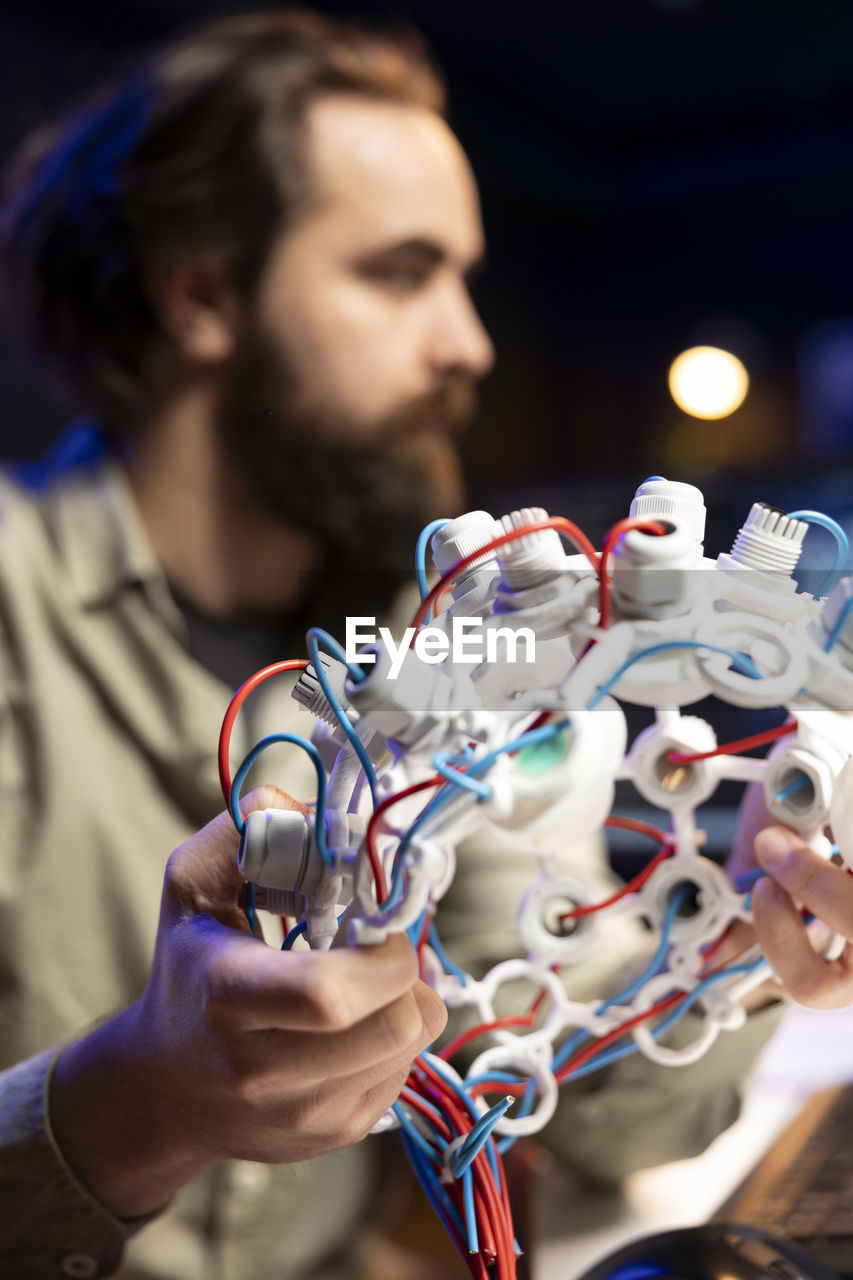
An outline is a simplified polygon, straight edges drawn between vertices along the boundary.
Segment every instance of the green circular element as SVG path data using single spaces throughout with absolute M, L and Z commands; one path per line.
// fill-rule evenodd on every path
M 518 752 L 517 759 L 519 769 L 528 776 L 535 777 L 544 775 L 561 764 L 568 754 L 571 743 L 571 731 L 562 730 L 552 736 L 537 743 L 527 745 Z

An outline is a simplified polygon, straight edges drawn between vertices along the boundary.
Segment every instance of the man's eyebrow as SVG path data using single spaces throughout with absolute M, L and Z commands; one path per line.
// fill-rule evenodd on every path
M 436 241 L 421 236 L 387 245 L 379 246 L 360 255 L 360 262 L 365 263 L 373 263 L 388 258 L 401 257 L 420 258 L 425 266 L 437 266 L 447 260 L 448 256 L 446 249 Z M 485 253 L 479 252 L 465 268 L 465 274 L 470 275 L 480 270 L 484 262 Z

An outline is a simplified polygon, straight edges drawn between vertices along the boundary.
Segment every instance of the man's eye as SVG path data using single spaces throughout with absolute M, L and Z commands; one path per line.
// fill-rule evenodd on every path
M 401 263 L 385 262 L 371 264 L 363 268 L 363 274 L 372 283 L 391 292 L 403 294 L 413 292 L 425 284 L 430 274 L 430 269 L 421 265 L 406 265 Z

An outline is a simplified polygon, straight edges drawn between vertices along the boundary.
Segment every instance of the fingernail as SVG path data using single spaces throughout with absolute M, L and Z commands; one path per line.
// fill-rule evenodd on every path
M 760 864 L 766 868 L 773 869 L 779 866 L 791 852 L 791 844 L 789 838 L 779 830 L 771 828 L 760 833 L 756 838 L 755 849 L 757 858 Z

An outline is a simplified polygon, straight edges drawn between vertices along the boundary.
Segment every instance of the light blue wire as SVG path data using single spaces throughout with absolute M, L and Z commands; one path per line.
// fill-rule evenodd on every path
M 449 518 L 440 518 L 431 522 L 423 528 L 418 538 L 416 548 L 416 575 L 421 601 L 427 596 L 430 588 L 427 581 L 426 560 L 426 553 L 427 543 L 434 533 L 449 523 Z M 430 614 L 423 620 L 428 623 Z
M 322 759 L 316 747 L 301 736 L 283 732 L 267 735 L 252 748 L 235 773 L 229 796 L 229 807 L 234 824 L 241 835 L 244 831 L 245 821 L 239 808 L 240 790 L 250 769 L 262 752 L 271 745 L 281 742 L 296 745 L 306 751 L 314 765 L 317 776 L 318 788 L 316 801 L 315 834 L 318 850 L 328 866 L 333 866 L 333 859 L 326 842 L 325 823 L 326 774 Z
M 490 799 L 493 792 L 491 787 L 468 774 L 462 773 L 451 765 L 450 761 L 455 757 L 449 752 L 438 751 L 433 755 L 432 762 L 437 772 L 459 788 L 471 791 L 482 799 Z
M 415 1143 L 431 1160 L 440 1165 L 442 1161 L 442 1156 L 440 1148 L 429 1141 L 420 1131 L 407 1114 L 399 1101 L 394 1101 L 391 1108 L 399 1121 L 402 1128 L 411 1141 Z
M 686 885 L 681 892 L 677 892 L 669 903 L 662 923 L 660 940 L 655 954 L 642 973 L 625 988 L 597 1007 L 596 1013 L 602 1013 L 632 997 L 656 972 L 667 951 L 669 944 L 669 936 L 680 906 L 687 893 Z M 591 1033 L 582 1029 L 571 1036 L 561 1047 L 554 1059 L 553 1066 L 555 1070 L 559 1070 L 571 1056 L 576 1048 L 590 1037 Z
M 473 1178 L 469 1169 L 462 1177 L 463 1202 L 465 1214 L 466 1236 L 469 1253 L 473 1255 L 479 1253 L 479 1241 L 476 1223 L 476 1216 L 473 1192 Z
M 707 978 L 693 989 L 675 1011 L 653 1029 L 651 1033 L 655 1040 L 678 1022 L 706 989 L 729 977 L 754 971 L 763 961 L 763 955 L 749 965 L 733 966 Z M 625 1057 L 638 1050 L 638 1045 L 634 1042 L 621 1048 L 608 1050 L 566 1077 L 573 1080 L 578 1079 Z
M 468 1169 L 491 1136 L 493 1129 L 516 1099 L 509 1097 L 500 1100 L 474 1125 L 463 1143 L 456 1149 L 451 1157 L 450 1164 L 451 1171 L 457 1178 L 462 1176 Z
M 810 510 L 799 510 L 787 513 L 788 518 L 802 520 L 823 528 L 830 532 L 835 540 L 837 549 L 835 563 L 825 576 L 815 592 L 815 598 L 822 598 L 826 593 L 826 589 L 834 574 L 844 568 L 849 552 L 849 544 L 847 536 L 844 530 L 836 521 L 822 513 Z
M 775 801 L 781 803 L 798 790 L 811 781 L 807 774 L 802 773 L 796 777 L 774 796 Z
M 281 951 L 290 951 L 298 938 L 305 934 L 307 926 L 305 921 L 300 921 L 294 928 L 289 931 L 282 944 Z
M 282 944 L 281 950 L 291 950 L 298 937 L 304 935 L 307 928 L 307 923 L 301 920 L 287 935 Z M 338 926 L 342 923 L 346 914 L 346 910 L 338 916 Z
M 404 1147 L 421 1186 L 449 1233 L 448 1222 L 452 1223 L 461 1238 L 465 1239 L 467 1234 L 460 1215 L 423 1155 L 418 1148 L 403 1131 L 401 1135 Z
M 392 872 L 388 899 L 383 905 L 383 913 L 390 913 L 399 903 L 403 890 L 404 855 L 411 841 L 422 827 L 456 797 L 460 789 L 457 783 L 451 781 L 442 788 L 415 820 L 403 837 L 397 851 Z M 487 770 L 501 754 L 546 740 L 566 728 L 571 723 L 568 718 L 560 722 L 527 731 L 515 739 L 492 751 L 471 766 L 467 776 L 478 776 Z
M 440 941 L 435 924 L 431 923 L 428 937 L 428 942 L 445 971 L 451 973 L 459 979 L 463 986 L 467 985 L 470 979 L 469 975 L 458 965 L 448 957 Z
M 253 936 L 256 936 L 255 892 L 255 885 L 251 882 L 246 882 L 246 894 L 245 913 Z
M 754 678 L 762 678 L 761 673 L 749 657 L 723 647 L 691 640 L 681 640 L 656 644 L 639 651 L 628 658 L 606 682 L 598 688 L 587 704 L 587 709 L 591 710 L 605 697 L 628 669 L 637 662 L 656 653 L 683 648 L 703 649 L 728 656 L 741 673 Z
M 432 1063 L 433 1067 L 442 1077 L 475 1122 L 481 1118 L 465 1086 L 461 1086 L 441 1069 L 437 1063 Z M 495 1181 L 499 1183 L 499 1175 L 495 1153 L 490 1146 L 486 1148 Z
M 365 678 L 364 672 L 355 664 L 347 663 L 344 652 L 335 639 L 321 629 L 311 627 L 305 636 L 313 671 L 342 729 L 362 764 L 375 807 L 379 804 L 377 793 L 377 779 L 374 767 L 353 725 L 331 686 L 319 656 L 319 647 L 321 643 L 340 661 L 345 663 L 350 674 L 357 683 L 361 683 Z
M 847 623 L 853 608 L 853 593 L 840 611 L 838 619 L 829 634 L 824 648 L 828 653 L 834 646 Z

